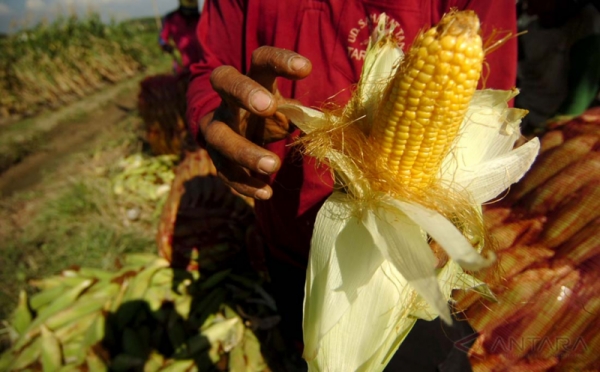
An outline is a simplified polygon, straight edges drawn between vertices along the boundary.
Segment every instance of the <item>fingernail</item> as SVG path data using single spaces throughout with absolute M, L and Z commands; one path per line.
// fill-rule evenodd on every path
M 270 174 L 274 172 L 277 164 L 276 160 L 269 156 L 265 156 L 260 159 L 258 163 L 258 170 L 265 174 Z
M 271 99 L 268 95 L 263 92 L 259 90 L 253 93 L 251 98 L 250 103 L 255 110 L 260 111 L 264 111 L 268 109 L 271 105 L 272 100 Z
M 290 66 L 293 70 L 297 71 L 300 70 L 305 67 L 307 63 L 306 59 L 299 57 L 293 57 L 290 62 Z
M 270 192 L 264 189 L 258 189 L 255 194 L 255 198 L 258 199 L 265 200 L 270 198 Z

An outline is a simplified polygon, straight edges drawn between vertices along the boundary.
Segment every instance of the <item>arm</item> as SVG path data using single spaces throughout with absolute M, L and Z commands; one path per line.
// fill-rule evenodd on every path
M 167 16 L 162 19 L 162 26 L 161 30 L 159 34 L 159 44 L 162 50 L 169 53 L 172 52 L 173 48 L 169 43 L 170 34 L 169 36 L 169 20 L 168 16 Z
M 200 62 L 190 65 L 191 77 L 187 97 L 188 104 L 187 117 L 192 134 L 197 138 L 199 131 L 199 120 L 214 110 L 219 106 L 221 100 L 217 92 L 213 90 L 210 81 L 210 75 L 215 68 L 224 65 L 232 66 L 239 71 L 243 69 L 244 21 L 244 11 L 241 1 L 231 0 L 206 0 L 197 29 L 197 35 L 201 51 Z

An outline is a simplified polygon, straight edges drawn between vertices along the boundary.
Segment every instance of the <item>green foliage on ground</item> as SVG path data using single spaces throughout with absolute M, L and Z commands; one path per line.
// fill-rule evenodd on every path
M 33 370 L 41 364 L 43 370 L 136 371 L 240 371 L 257 372 L 269 370 L 261 353 L 261 346 L 255 334 L 275 326 L 280 318 L 274 314 L 275 308 L 273 299 L 259 286 L 260 282 L 254 275 L 238 276 L 229 269 L 203 279 L 198 271 L 191 273 L 181 269 L 171 269 L 168 261 L 151 254 L 129 254 L 122 259 L 120 269 L 114 272 L 85 268 L 75 268 L 34 282 L 39 292 L 30 297 L 21 292 L 19 304 L 5 328 L 12 342 L 11 349 L 0 355 L 0 370 Z

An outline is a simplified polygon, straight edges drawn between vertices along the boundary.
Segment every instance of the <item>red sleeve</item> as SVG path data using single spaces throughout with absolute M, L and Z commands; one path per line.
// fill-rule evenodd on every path
M 481 23 L 482 35 L 485 44 L 490 39 L 494 30 L 501 36 L 505 36 L 509 31 L 512 35 L 516 35 L 517 31 L 516 23 L 517 19 L 516 12 L 516 5 L 514 0 L 452 0 L 453 6 L 459 9 L 473 9 L 478 15 Z M 514 88 L 516 83 L 517 65 L 517 39 L 513 37 L 496 50 L 487 54 L 485 60 L 487 64 L 484 68 L 483 73 L 484 79 L 487 75 L 484 88 L 501 89 L 507 90 Z
M 191 65 L 191 79 L 187 94 L 187 119 L 192 133 L 195 139 L 198 133 L 198 120 L 217 108 L 220 103 L 220 98 L 212 88 L 209 80 L 211 72 L 217 67 L 224 65 L 230 65 L 243 72 L 244 46 L 243 40 L 244 26 L 244 12 L 241 0 L 206 0 L 197 29 L 197 34 L 200 45 L 200 61 Z
M 169 19 L 168 17 L 164 17 L 162 21 L 162 26 L 161 31 L 159 37 L 159 42 L 162 46 L 163 45 L 167 44 L 169 41 Z

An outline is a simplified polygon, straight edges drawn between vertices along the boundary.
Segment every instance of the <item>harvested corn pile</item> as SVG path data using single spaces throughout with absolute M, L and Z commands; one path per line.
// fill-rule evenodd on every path
M 170 268 L 168 261 L 149 254 L 127 255 L 116 272 L 84 268 L 72 268 L 57 275 L 32 282 L 39 292 L 30 297 L 21 294 L 20 304 L 13 314 L 8 328 L 13 342 L 12 348 L 0 356 L 0 371 L 36 370 L 53 371 L 63 370 L 114 371 L 211 371 L 215 370 L 252 371 L 269 371 L 260 349 L 260 344 L 255 334 L 272 329 L 278 322 L 273 301 L 260 286 L 260 280 L 251 280 L 251 275 L 239 276 L 230 269 L 206 278 L 196 273 Z
M 177 156 L 171 155 L 166 155 L 154 157 L 145 157 L 140 154 L 135 154 L 121 160 L 118 165 L 121 169 L 119 173 L 113 178 L 113 190 L 116 195 L 121 196 L 126 195 L 132 198 L 136 198 L 142 203 L 154 202 L 160 199 L 169 192 L 173 180 L 175 176 L 173 170 L 177 160 Z
M 472 292 L 458 296 L 460 308 L 467 308 L 467 317 L 480 335 L 469 353 L 474 371 L 546 371 L 600 371 L 600 235 L 600 109 L 592 109 L 572 121 L 552 127 L 541 139 L 541 153 L 530 171 L 501 202 L 488 207 L 485 212 L 486 222 L 498 244 L 499 267 L 484 273 L 482 278 L 498 298 L 497 302 L 482 301 Z
M 157 236 L 160 255 L 170 261 L 173 266 L 206 272 L 215 272 L 236 264 L 234 257 L 240 254 L 247 244 L 251 249 L 260 250 L 257 240 L 252 207 L 245 199 L 233 193 L 216 175 L 216 170 L 207 152 L 202 149 L 188 153 L 176 170 L 175 177 L 170 193 L 162 213 Z
M 179 155 L 186 132 L 185 120 L 186 102 L 186 94 L 189 76 L 186 72 L 175 75 L 166 74 L 151 76 L 140 82 L 140 92 L 138 98 L 138 107 L 140 115 L 143 119 L 146 138 L 151 150 L 155 155 L 170 154 Z

